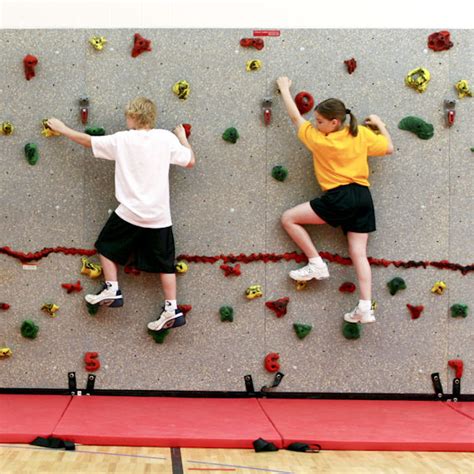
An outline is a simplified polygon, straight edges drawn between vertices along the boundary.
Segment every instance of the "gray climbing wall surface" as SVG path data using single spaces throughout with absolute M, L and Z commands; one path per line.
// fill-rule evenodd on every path
M 83 93 L 91 98 L 89 124 L 100 125 L 110 134 L 124 128 L 123 108 L 129 99 L 144 94 L 157 102 L 159 128 L 173 129 L 179 123 L 192 123 L 191 141 L 199 163 L 193 170 L 173 169 L 171 173 L 172 212 L 178 254 L 205 256 L 237 254 L 294 252 L 296 248 L 278 223 L 282 211 L 319 194 L 309 152 L 299 143 L 276 90 L 275 79 L 284 74 L 293 79 L 292 93 L 309 90 L 317 101 L 338 96 L 361 119 L 374 112 L 386 122 L 396 147 L 393 156 L 370 159 L 372 191 L 377 213 L 378 230 L 369 241 L 369 254 L 375 258 L 397 261 L 447 261 L 467 266 L 474 263 L 473 216 L 473 98 L 458 99 L 456 121 L 450 129 L 444 125 L 443 100 L 456 97 L 454 84 L 462 78 L 474 83 L 473 30 L 451 30 L 453 49 L 436 53 L 426 48 L 429 30 L 286 30 L 278 37 L 266 38 L 263 51 L 239 47 L 239 40 L 252 34 L 250 30 L 140 30 L 140 34 L 151 40 L 153 51 L 131 58 L 134 30 L 110 30 L 2 30 L 0 37 L 0 121 L 12 121 L 15 134 L 0 137 L 1 245 L 25 253 L 56 247 L 92 249 L 96 236 L 116 203 L 113 196 L 113 163 L 93 158 L 90 152 L 60 137 L 46 138 L 40 135 L 42 118 L 57 116 L 74 128 L 81 129 L 78 100 Z M 178 276 L 179 303 L 193 305 L 185 326 L 171 332 L 160 346 L 147 333 L 145 324 L 159 314 L 162 296 L 156 275 L 120 274 L 126 304 L 121 309 L 101 309 L 97 316 L 88 315 L 82 296 L 97 289 L 98 283 L 80 274 L 81 256 L 55 253 L 24 267 L 19 259 L 0 253 L 0 300 L 12 306 L 0 312 L 0 347 L 10 347 L 14 356 L 0 360 L 0 387 L 66 387 L 66 372 L 76 370 L 80 383 L 85 380 L 84 353 L 98 351 L 101 364 L 95 388 L 175 390 L 243 390 L 243 375 L 252 373 L 257 389 L 274 379 L 262 366 L 266 353 L 278 352 L 284 378 L 278 391 L 432 393 L 430 373 L 440 372 L 445 389 L 450 386 L 454 371 L 448 367 L 448 359 L 464 359 L 463 392 L 474 393 L 474 284 L 474 273 L 440 269 L 373 266 L 374 297 L 378 303 L 376 324 L 364 327 L 360 340 L 346 340 L 342 334 L 342 315 L 355 305 L 358 296 L 337 291 L 344 281 L 356 282 L 353 267 L 331 262 L 329 281 L 309 283 L 308 288 L 298 292 L 286 273 L 299 265 L 293 261 L 241 263 L 242 276 L 225 278 L 221 263 L 189 263 L 189 272 Z M 320 227 L 309 229 L 319 249 L 333 254 L 348 255 L 342 231 Z M 399 121 L 412 114 L 434 124 L 434 137 L 426 141 L 396 127 Z M 421 66 L 431 71 L 431 82 L 423 95 L 403 84 L 407 72 Z M 263 303 L 286 296 L 290 298 L 287 315 L 279 319 Z M 39 58 L 35 79 L 25 81 L 22 60 L 28 52 Z M 40 159 L 34 167 L 26 162 L 22 148 L 30 141 L 39 144 Z M 37 339 L 22 338 L 20 325 L 27 318 L 41 326 Z M 192 93 L 182 102 L 170 91 L 175 81 L 188 80 Z M 273 96 L 273 118 L 270 126 L 263 125 L 261 103 L 265 96 Z M 396 276 L 404 278 L 408 288 L 391 297 L 386 283 Z M 311 333 L 301 341 L 291 327 L 295 321 L 314 325 Z M 451 318 L 450 305 L 466 303 L 471 313 L 467 318 Z M 236 126 L 241 137 L 234 145 L 221 140 L 224 129 Z M 95 51 L 87 41 L 94 34 L 104 35 L 108 41 L 103 51 Z M 289 169 L 286 182 L 274 181 L 270 172 L 277 163 Z M 234 307 L 234 322 L 220 322 L 219 309 L 223 304 Z M 245 299 L 245 289 L 252 284 L 262 284 L 263 298 Z M 60 284 L 81 281 L 83 292 L 67 294 Z M 54 319 L 40 310 L 46 301 L 61 306 Z M 425 306 L 420 319 L 412 320 L 406 304 Z M 247 72 L 244 66 L 249 59 L 262 59 L 262 70 Z M 359 64 L 355 72 L 349 76 L 343 61 L 354 56 Z M 440 279 L 448 284 L 444 295 L 432 294 L 431 287 Z

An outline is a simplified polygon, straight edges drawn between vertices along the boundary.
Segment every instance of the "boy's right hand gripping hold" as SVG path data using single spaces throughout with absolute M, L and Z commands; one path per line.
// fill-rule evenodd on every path
M 287 111 L 290 118 L 298 130 L 301 125 L 305 123 L 306 119 L 302 117 L 291 95 L 290 89 L 292 82 L 287 76 L 282 76 L 277 79 L 277 84 L 285 105 Z

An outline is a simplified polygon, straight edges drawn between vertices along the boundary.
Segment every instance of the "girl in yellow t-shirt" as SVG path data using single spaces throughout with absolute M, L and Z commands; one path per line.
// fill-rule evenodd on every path
M 286 77 L 280 77 L 277 81 L 284 103 L 291 120 L 298 130 L 298 137 L 313 154 L 313 161 L 316 177 L 324 193 L 319 197 L 285 211 L 281 219 L 282 225 L 292 239 L 306 255 L 309 261 L 305 267 L 290 272 L 289 276 L 294 280 L 329 279 L 329 272 L 326 264 L 319 255 L 309 235 L 302 225 L 309 224 L 328 224 L 334 227 L 341 226 L 343 231 L 347 236 L 349 253 L 355 268 L 359 284 L 360 296 L 358 305 L 350 312 L 345 314 L 344 320 L 354 323 L 368 323 L 375 322 L 375 317 L 371 307 L 371 269 L 367 257 L 367 245 L 369 233 L 375 231 L 375 215 L 368 180 L 369 172 L 367 156 L 381 156 L 393 153 L 393 145 L 389 134 L 384 124 L 377 115 L 369 115 L 364 124 L 379 130 L 380 134 L 374 133 L 369 127 L 358 126 L 356 118 L 339 99 L 328 99 L 315 106 L 316 127 L 302 117 L 290 93 L 291 81 Z M 344 125 L 348 114 L 350 118 L 349 126 Z

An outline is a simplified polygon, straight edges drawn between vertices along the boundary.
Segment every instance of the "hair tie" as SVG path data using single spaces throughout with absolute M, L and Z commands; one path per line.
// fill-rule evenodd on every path
M 349 109 L 345 109 L 345 113 L 348 114 L 352 113 L 351 112 L 351 110 Z

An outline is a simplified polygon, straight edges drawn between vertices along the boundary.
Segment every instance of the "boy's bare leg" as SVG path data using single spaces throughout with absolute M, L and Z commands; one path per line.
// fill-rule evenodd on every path
M 116 263 L 106 257 L 102 255 L 99 255 L 99 259 L 103 270 L 104 277 L 106 281 L 118 281 L 118 267 Z
M 359 283 L 360 295 L 360 300 L 371 300 L 371 289 L 372 285 L 371 280 L 371 268 L 367 256 L 367 251 L 368 233 L 362 233 L 348 232 L 347 235 L 349 249 L 349 253 L 356 271 L 357 277 Z
M 176 285 L 176 274 L 172 273 L 160 273 L 160 279 L 163 290 L 165 300 L 176 300 L 176 292 L 177 294 Z

